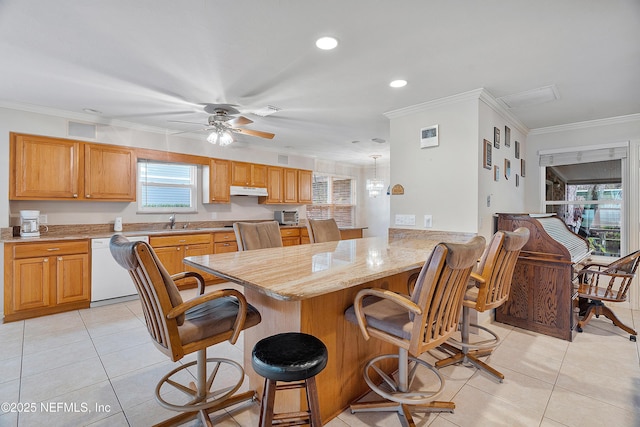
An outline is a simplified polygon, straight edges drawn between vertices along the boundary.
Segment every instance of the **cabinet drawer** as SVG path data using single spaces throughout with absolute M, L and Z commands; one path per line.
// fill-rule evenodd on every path
M 235 242 L 236 240 L 235 232 L 231 231 L 229 232 L 218 232 L 214 233 L 214 242 Z
M 190 234 L 186 235 L 182 235 L 160 236 L 156 236 L 150 237 L 150 246 L 155 247 L 176 246 L 188 244 L 205 244 L 211 242 L 211 234 Z
M 231 252 L 236 252 L 238 249 L 237 243 L 234 241 L 232 242 L 218 242 L 214 244 L 214 252 L 215 254 Z
M 281 228 L 280 231 L 282 237 L 296 237 L 300 236 L 300 229 L 298 228 Z
M 57 242 L 52 242 L 32 244 L 17 244 L 14 246 L 13 255 L 15 259 L 60 255 L 89 253 L 89 241 L 59 241 Z

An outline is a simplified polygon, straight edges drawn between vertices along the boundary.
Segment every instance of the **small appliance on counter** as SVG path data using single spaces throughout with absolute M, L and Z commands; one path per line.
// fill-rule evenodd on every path
M 298 211 L 296 210 L 289 211 L 285 210 L 279 210 L 274 212 L 274 219 L 279 222 L 280 225 L 298 225 Z
M 39 223 L 40 211 L 36 210 L 20 210 L 20 237 L 40 237 L 40 227 Z

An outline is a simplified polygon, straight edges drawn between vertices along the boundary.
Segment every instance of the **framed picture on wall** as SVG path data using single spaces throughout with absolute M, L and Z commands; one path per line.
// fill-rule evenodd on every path
M 511 170 L 510 160 L 509 159 L 505 159 L 504 162 L 504 171 L 505 179 L 508 180 L 510 176 Z
M 521 159 L 521 176 L 524 177 L 525 177 L 525 159 Z
M 484 141 L 483 139 L 483 167 L 486 169 L 491 169 L 492 163 L 492 147 L 491 142 L 485 139 Z
M 520 178 L 518 174 L 516 174 L 515 177 L 515 186 L 518 187 L 519 187 L 520 183 L 519 177 Z
M 510 147 L 510 128 L 507 126 L 505 126 L 505 132 L 504 143 L 505 147 Z
M 517 141 L 515 141 L 515 158 L 518 159 L 520 158 L 520 143 Z
M 496 164 L 494 167 L 494 181 L 499 181 L 500 175 L 500 171 L 498 166 Z
M 498 127 L 494 127 L 494 147 L 497 149 L 501 148 L 500 147 L 500 130 Z

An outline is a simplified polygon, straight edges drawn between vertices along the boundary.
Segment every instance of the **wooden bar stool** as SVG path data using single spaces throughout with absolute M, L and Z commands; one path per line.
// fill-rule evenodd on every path
M 255 372 L 265 378 L 264 392 L 261 404 L 260 421 L 259 426 L 263 427 L 275 425 L 284 426 L 304 425 L 308 423 L 311 427 L 318 427 L 322 426 L 320 414 L 315 376 L 325 368 L 328 358 L 327 348 L 322 341 L 313 336 L 302 333 L 289 332 L 279 334 L 262 339 L 254 347 L 252 354 L 252 365 Z M 305 412 L 274 414 L 275 394 L 277 390 L 291 389 L 305 388 L 309 410 Z M 278 385 L 278 381 L 285 383 Z

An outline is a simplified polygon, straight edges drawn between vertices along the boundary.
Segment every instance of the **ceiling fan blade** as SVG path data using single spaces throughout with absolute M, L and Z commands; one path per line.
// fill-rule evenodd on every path
M 253 121 L 243 116 L 239 116 L 227 121 L 226 123 L 235 126 L 240 126 L 248 124 L 253 123 Z
M 275 135 L 275 134 L 267 132 L 260 131 L 247 129 L 233 128 L 235 129 L 230 129 L 234 132 L 242 134 L 264 138 L 269 139 L 273 139 Z

